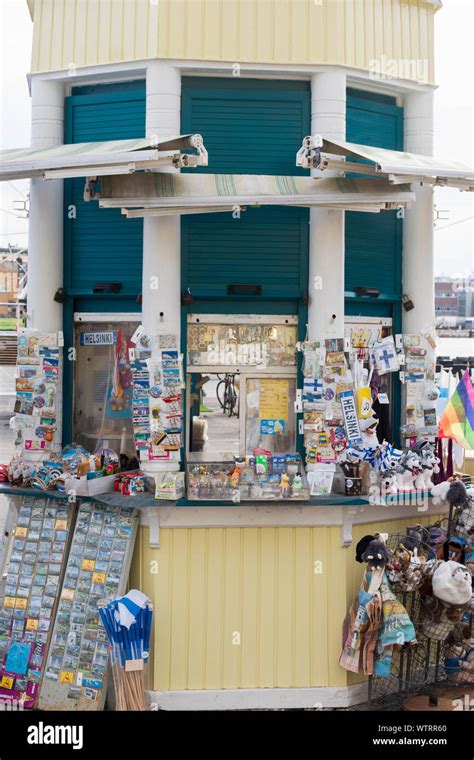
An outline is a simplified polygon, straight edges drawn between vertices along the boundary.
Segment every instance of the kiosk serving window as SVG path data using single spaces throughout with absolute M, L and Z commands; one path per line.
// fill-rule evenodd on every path
M 297 319 L 294 315 L 217 315 L 189 314 L 187 328 L 187 424 L 186 451 L 188 478 L 188 495 L 193 498 L 306 498 L 303 467 L 296 451 L 296 441 Z

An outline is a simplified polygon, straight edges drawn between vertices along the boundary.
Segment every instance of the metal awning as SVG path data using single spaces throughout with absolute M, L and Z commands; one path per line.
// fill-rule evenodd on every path
M 306 168 L 365 174 L 385 178 L 392 184 L 400 184 L 414 182 L 421 182 L 431 185 L 456 187 L 461 190 L 474 191 L 474 170 L 463 164 L 424 155 L 391 150 L 341 141 L 328 140 L 320 135 L 304 137 L 302 148 L 297 153 L 296 165 Z
M 207 165 L 208 156 L 201 136 L 196 133 L 163 139 L 150 138 L 69 144 L 43 148 L 26 148 L 0 151 L 0 181 L 37 177 L 45 179 L 63 179 L 73 177 L 86 177 L 115 174 L 129 174 L 139 170 L 162 168 L 171 166 L 175 168 Z M 182 150 L 193 150 L 195 153 L 181 153 Z
M 303 207 L 319 207 L 376 212 L 409 206 L 416 198 L 408 186 L 394 186 L 381 180 L 333 178 L 316 179 L 309 177 L 252 175 L 200 174 L 158 173 L 142 173 L 131 176 L 117 176 L 100 178 L 100 193 L 94 195 L 93 188 L 90 197 L 99 200 L 100 207 L 119 207 L 127 217 L 163 215 L 173 213 L 210 213 L 246 206 L 281 205 Z

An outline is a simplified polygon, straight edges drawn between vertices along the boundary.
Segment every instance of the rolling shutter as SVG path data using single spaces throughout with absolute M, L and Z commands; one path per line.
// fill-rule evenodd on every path
M 397 218 L 397 212 L 385 212 L 378 214 L 368 214 L 357 212 L 345 212 L 345 291 L 353 292 L 357 286 L 375 287 L 383 294 L 395 301 L 401 297 L 402 232 L 402 220 Z M 347 141 L 362 144 L 396 150 L 403 150 L 403 110 L 390 102 L 380 102 L 368 93 L 347 94 Z
M 126 220 L 121 214 L 120 209 L 99 209 L 98 203 L 87 203 L 83 201 L 84 180 L 79 179 L 65 181 L 65 286 L 75 294 L 86 295 L 92 292 L 94 283 L 102 281 L 115 281 L 122 282 L 121 296 L 135 297 L 141 292 L 142 280 L 142 261 L 143 227 L 142 220 Z M 137 83 L 135 87 L 104 86 L 98 87 L 91 93 L 74 95 L 66 99 L 66 143 L 139 138 L 145 135 L 145 88 L 143 83 Z M 69 218 L 71 205 L 75 208 L 76 218 Z
M 182 79 L 182 128 L 200 133 L 204 136 L 209 155 L 209 166 L 198 170 L 213 173 L 307 174 L 295 167 L 295 156 L 304 135 L 308 133 L 310 124 L 310 83 L 254 80 L 189 78 Z M 277 208 L 250 208 L 236 219 L 230 214 L 188 216 L 182 218 L 182 244 L 183 288 L 189 287 L 192 291 L 225 296 L 227 284 L 260 284 L 264 295 L 274 294 L 279 297 L 298 297 L 307 287 L 308 245 L 308 209 Z

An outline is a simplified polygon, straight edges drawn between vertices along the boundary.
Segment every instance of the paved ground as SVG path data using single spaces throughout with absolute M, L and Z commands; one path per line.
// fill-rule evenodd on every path
M 207 420 L 208 426 L 207 433 L 208 439 L 201 456 L 192 455 L 195 462 L 198 458 L 202 461 L 212 461 L 220 458 L 219 454 L 225 453 L 230 456 L 239 453 L 239 418 L 235 416 L 229 417 L 224 415 L 216 395 L 216 388 L 219 381 L 212 378 L 203 386 L 206 394 L 203 398 L 203 404 L 208 408 L 212 410 L 211 412 L 202 412 L 201 416 Z

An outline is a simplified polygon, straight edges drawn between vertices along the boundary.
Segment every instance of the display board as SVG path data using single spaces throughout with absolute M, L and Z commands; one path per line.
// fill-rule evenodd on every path
M 14 701 L 29 709 L 35 707 L 37 700 L 60 591 L 75 507 L 65 500 L 26 497 L 22 499 L 11 548 L 3 597 L 0 601 L 0 699 Z
M 83 502 L 79 509 L 63 582 L 39 699 L 39 708 L 47 710 L 101 710 L 105 702 L 108 658 L 108 642 L 98 611 L 99 602 L 119 596 L 125 592 L 138 524 L 137 511 L 132 507 L 118 507 L 102 504 Z
M 18 333 L 18 346 L 15 385 L 16 396 L 15 397 L 13 426 L 16 432 L 15 445 L 17 453 L 28 452 L 58 452 L 61 447 L 58 413 L 61 388 L 62 372 L 63 334 L 54 332 L 43 332 L 31 329 L 21 328 Z

